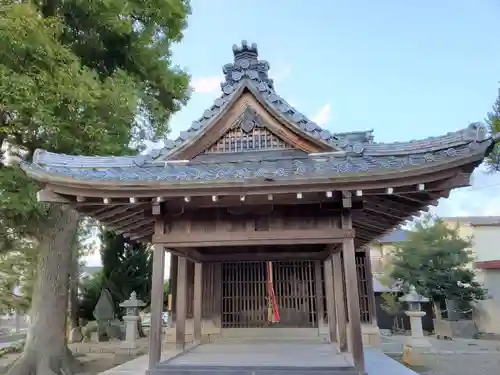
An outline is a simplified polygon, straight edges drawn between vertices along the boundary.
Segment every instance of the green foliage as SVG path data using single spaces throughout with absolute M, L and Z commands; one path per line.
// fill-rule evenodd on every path
M 171 44 L 180 40 L 190 6 L 186 0 L 163 0 L 133 1 L 117 0 L 101 1 L 62 0 L 33 2 L 4 1 L 0 3 L 0 145 L 29 160 L 37 148 L 61 153 L 91 155 L 97 154 L 116 155 L 131 153 L 130 144 L 140 148 L 144 141 L 164 136 L 168 130 L 168 119 L 187 99 L 188 76 L 176 68 L 171 68 L 170 51 Z M 36 203 L 35 194 L 39 187 L 27 178 L 18 168 L 6 168 L 0 163 L 0 245 L 6 249 L 12 236 L 26 236 L 38 238 L 46 227 L 47 206 Z
M 103 282 L 102 274 L 101 270 L 93 275 L 82 280 L 80 288 L 79 311 L 79 317 L 84 319 L 88 321 L 94 320 L 93 311 L 98 300 L 100 296 L 101 291 Z
M 80 315 L 88 319 L 93 319 L 92 312 L 99 298 L 101 289 L 106 287 L 110 292 L 114 302 L 117 315 L 121 316 L 121 310 L 119 304 L 130 297 L 131 292 L 135 291 L 138 298 L 149 304 L 152 278 L 152 257 L 149 246 L 138 243 L 134 241 L 128 241 L 123 236 L 115 234 L 109 231 L 103 230 L 101 236 L 101 258 L 103 266 L 99 274 L 94 278 L 89 279 L 84 285 L 82 292 Z
M 446 299 L 458 301 L 462 304 L 468 304 L 473 301 L 483 299 L 485 295 L 485 291 L 479 283 L 474 280 L 475 276 L 473 270 L 467 267 L 473 260 L 471 252 L 471 239 L 462 238 L 459 234 L 458 229 L 449 227 L 441 219 L 428 216 L 416 225 L 414 231 L 409 232 L 406 241 L 399 243 L 393 256 L 392 267 L 390 277 L 396 280 L 400 280 L 406 288 L 413 284 L 418 292 L 429 297 L 436 303 Z
M 23 241 L 18 241 L 16 250 L 0 253 L 0 313 L 9 313 L 15 310 L 26 313 L 30 305 L 35 277 L 36 251 L 34 244 Z
M 488 127 L 491 134 L 500 133 L 500 95 L 495 102 L 490 113 L 487 114 L 486 123 Z M 500 143 L 497 143 L 494 148 L 491 154 L 486 158 L 486 162 L 488 166 L 491 171 L 500 171 Z
M 399 301 L 399 297 L 400 297 L 398 293 L 390 292 L 385 292 L 381 294 L 381 297 L 383 301 L 381 305 L 381 308 L 389 315 L 393 316 L 398 315 L 402 313 L 404 308 L 403 304 Z
M 170 292 L 169 285 L 169 281 L 167 281 L 169 280 L 165 281 L 164 286 L 164 293 L 166 297 Z

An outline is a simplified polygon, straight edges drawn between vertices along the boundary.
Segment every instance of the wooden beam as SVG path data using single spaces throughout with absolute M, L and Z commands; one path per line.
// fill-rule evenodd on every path
M 210 254 L 202 254 L 204 262 L 234 262 L 257 261 L 280 261 L 284 259 L 291 260 L 324 260 L 328 252 L 322 251 L 320 252 L 274 252 L 244 253 Z
M 343 253 L 344 261 L 347 300 L 348 307 L 351 348 L 354 364 L 358 371 L 363 374 L 365 372 L 364 353 L 362 338 L 359 296 L 357 274 L 355 259 L 355 248 L 353 238 L 344 240 L 342 252 Z M 348 229 L 352 228 L 352 220 L 351 213 L 347 210 L 342 213 L 342 229 Z
M 355 234 L 353 229 L 345 229 L 327 228 L 322 230 L 314 229 L 285 229 L 278 231 L 248 231 L 232 232 L 220 231 L 209 233 L 204 232 L 196 233 L 179 233 L 159 234 L 155 233 L 154 238 L 154 243 L 161 243 L 170 248 L 218 246 L 281 245 L 342 243 L 344 238 L 354 238 Z
M 368 247 L 364 252 L 365 269 L 367 282 L 367 291 L 368 295 L 369 307 L 370 318 L 371 324 L 377 325 L 377 316 L 375 296 L 374 289 L 373 280 L 373 276 L 371 258 L 371 252 Z
M 136 221 L 131 224 L 122 227 L 118 226 L 111 226 L 115 232 L 121 234 L 125 233 L 134 234 L 136 228 L 141 228 L 145 226 L 149 227 L 154 223 L 154 219 L 149 219 L 143 218 L 141 219 Z
M 121 226 L 129 224 L 134 222 L 138 219 L 136 218 L 143 219 L 144 217 L 144 208 L 140 207 L 136 209 L 132 209 L 125 211 L 122 215 L 118 215 L 112 218 L 109 218 L 105 221 L 106 225 L 111 226 L 111 225 L 116 226 Z
M 331 181 L 325 181 L 325 179 L 313 180 L 299 179 L 283 181 L 263 181 L 246 182 L 241 184 L 216 182 L 212 183 L 174 184 L 168 181 L 160 181 L 153 187 L 150 181 L 138 182 L 134 185 L 124 181 L 123 184 L 117 181 L 100 181 L 82 182 L 77 184 L 63 183 L 47 183 L 46 188 L 56 193 L 67 195 L 93 197 L 128 198 L 132 195 L 137 198 L 173 197 L 217 195 L 221 196 L 230 195 L 237 195 L 294 193 L 323 192 L 334 189 L 340 191 L 353 191 L 362 190 L 364 195 L 380 195 L 389 185 L 394 188 L 407 187 L 401 191 L 414 191 L 413 185 L 422 183 L 426 184 L 445 180 L 457 175 L 457 169 L 451 169 L 444 165 L 441 170 L 432 170 L 428 173 L 423 174 L 421 170 L 402 171 L 396 175 L 376 175 L 368 176 L 362 181 L 353 181 L 345 180 L 337 182 L 333 186 Z
M 187 248 L 182 248 L 180 249 L 170 249 L 170 253 L 179 256 L 184 257 L 189 260 L 196 263 L 197 262 L 201 262 L 205 260 L 205 256 L 193 249 Z
M 324 324 L 325 309 L 324 300 L 323 290 L 322 267 L 321 260 L 315 260 L 314 263 L 315 286 L 316 294 L 317 316 L 318 326 L 321 328 Z M 332 287 L 333 289 L 333 284 Z
M 314 192 L 309 194 L 304 193 L 302 199 L 297 199 L 295 194 L 271 194 L 272 200 L 269 199 L 269 195 L 252 195 L 246 196 L 244 201 L 241 200 L 241 195 L 221 196 L 218 200 L 214 202 L 211 196 L 191 197 L 189 203 L 182 199 L 171 199 L 164 202 L 165 212 L 177 212 L 218 207 L 221 208 L 242 207 L 248 207 L 248 209 L 258 209 L 263 206 L 317 205 L 325 206 L 331 211 L 343 209 L 342 202 L 335 197 L 328 198 L 324 192 Z M 352 210 L 359 211 L 363 209 L 363 200 L 358 199 L 352 201 Z
M 95 215 L 89 214 L 90 215 L 95 219 L 99 221 L 103 221 L 109 218 L 115 218 L 123 214 L 128 211 L 132 211 L 135 212 L 138 208 L 138 206 L 131 205 L 125 206 L 113 206 L 111 205 L 110 207 L 104 210 L 103 208 L 102 213 L 100 213 Z
M 333 274 L 334 279 L 333 283 L 335 299 L 335 305 L 337 324 L 337 334 L 339 349 L 340 352 L 345 352 L 348 350 L 347 337 L 347 320 L 345 306 L 345 297 L 343 283 L 343 277 L 344 279 L 342 260 L 340 252 L 335 252 L 332 254 Z
M 186 323 L 187 303 L 187 261 L 185 257 L 178 256 L 177 280 L 176 301 L 176 319 L 175 323 L 176 335 L 176 346 L 177 350 L 183 351 L 185 348 L 185 327 Z
M 72 202 L 68 199 L 60 195 L 49 189 L 43 189 L 39 191 L 38 191 L 36 195 L 37 199 L 38 202 L 59 203 L 67 204 Z
M 326 259 L 324 261 L 325 289 L 327 306 L 327 312 L 329 332 L 329 338 L 331 343 L 337 342 L 337 322 L 335 308 L 335 299 L 334 286 L 333 275 L 332 260 L 331 255 Z
M 151 300 L 150 334 L 149 335 L 149 360 L 148 364 L 150 371 L 160 362 L 161 355 L 163 320 L 162 314 L 163 312 L 164 288 L 164 271 L 165 251 L 163 245 L 155 244 L 153 248 L 153 268 L 152 277 Z
M 194 268 L 194 309 L 193 313 L 194 323 L 194 340 L 195 344 L 200 344 L 202 337 L 202 307 L 203 269 L 203 263 L 196 262 Z

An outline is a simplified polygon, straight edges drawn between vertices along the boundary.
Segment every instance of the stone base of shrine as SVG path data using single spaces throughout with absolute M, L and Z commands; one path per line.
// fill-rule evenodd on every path
M 203 319 L 202 322 L 202 332 L 201 343 L 211 343 L 216 341 L 221 335 L 220 320 L 216 319 Z M 185 342 L 190 343 L 194 342 L 194 319 L 186 319 L 185 332 Z M 176 343 L 176 333 L 175 322 L 171 322 L 170 326 L 166 329 L 165 340 L 168 343 Z
M 320 337 L 324 341 L 329 341 L 329 337 L 328 325 L 322 324 L 317 328 L 220 328 L 220 322 L 215 319 L 204 319 L 202 322 L 202 332 L 201 343 L 211 343 L 226 339 L 257 340 L 292 339 L 303 340 Z M 380 348 L 381 344 L 380 330 L 376 324 L 362 324 L 362 331 L 363 345 L 375 348 Z M 192 343 L 194 340 L 194 328 L 193 319 L 186 319 L 185 338 L 186 343 Z M 165 341 L 168 343 L 175 343 L 176 337 L 175 322 L 166 330 Z
M 381 348 L 381 336 L 379 327 L 375 324 L 362 324 L 361 327 L 363 344 L 370 347 L 375 348 Z M 319 330 L 320 335 L 326 337 L 328 340 L 329 333 L 329 329 L 327 324 L 322 324 L 324 325 L 320 325 Z M 348 339 L 348 343 L 350 343 L 350 336 L 348 333 L 347 337 Z M 347 330 L 349 330 L 349 326 L 348 324 Z
M 227 342 L 196 346 L 179 354 L 161 362 L 154 368 L 146 372 L 147 375 L 189 375 L 193 374 L 208 375 L 359 375 L 359 371 L 354 367 L 350 353 L 338 353 L 329 343 L 321 342 L 284 342 L 264 343 L 260 342 L 232 343 Z M 365 355 L 366 375 L 417 375 L 416 373 L 375 349 L 365 348 Z M 127 375 L 130 373 L 119 372 L 108 375 Z M 142 373 L 137 371 L 129 374 L 137 375 Z

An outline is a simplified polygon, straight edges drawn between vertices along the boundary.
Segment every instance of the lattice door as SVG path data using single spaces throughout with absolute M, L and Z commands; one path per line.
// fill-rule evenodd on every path
M 279 316 L 279 322 L 270 322 L 268 318 L 268 271 L 267 262 L 227 263 L 223 263 L 222 268 L 222 327 L 227 328 L 260 327 L 274 326 L 279 327 L 317 327 L 315 279 L 313 261 L 287 261 L 283 262 L 272 262 L 272 280 Z

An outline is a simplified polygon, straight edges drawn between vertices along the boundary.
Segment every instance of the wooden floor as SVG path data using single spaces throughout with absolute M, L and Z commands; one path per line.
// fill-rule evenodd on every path
M 173 365 L 198 365 L 221 366 L 250 366 L 254 365 L 308 367 L 312 366 L 319 367 L 342 367 L 347 368 L 352 366 L 351 356 L 347 353 L 337 354 L 336 349 L 329 343 L 294 342 L 292 343 L 249 343 L 243 344 L 217 343 L 199 346 L 185 354 L 173 359 L 169 363 Z

